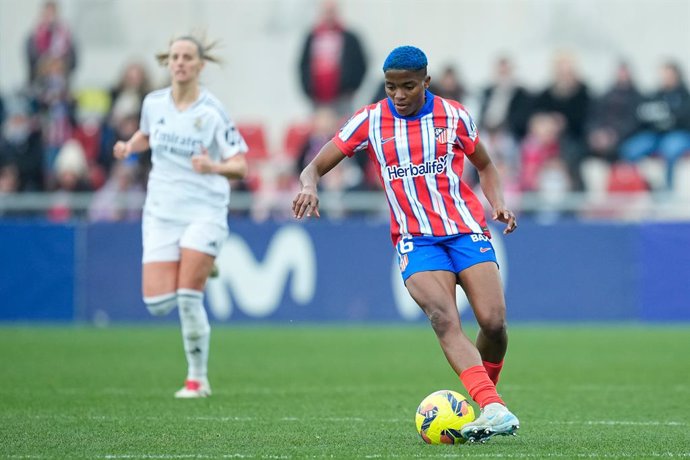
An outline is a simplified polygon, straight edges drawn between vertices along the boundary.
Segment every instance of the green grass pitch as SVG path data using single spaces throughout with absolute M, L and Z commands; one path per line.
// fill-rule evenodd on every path
M 414 412 L 421 399 L 432 391 L 447 388 L 466 393 L 445 360 L 429 326 L 300 326 L 214 327 L 212 338 L 210 377 L 215 395 L 205 400 L 176 400 L 172 397 L 184 378 L 186 368 L 178 329 L 173 326 L 153 326 L 97 328 L 64 326 L 28 327 L 0 326 L 0 458 L 176 459 L 406 458 L 690 458 L 690 326 L 594 325 L 590 326 L 516 325 L 510 328 L 510 346 L 499 391 L 522 422 L 518 437 L 498 437 L 483 445 L 431 446 L 424 444 L 414 428 Z

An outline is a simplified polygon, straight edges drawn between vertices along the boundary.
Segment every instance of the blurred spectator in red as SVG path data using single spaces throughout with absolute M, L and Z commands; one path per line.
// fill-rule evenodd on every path
M 366 72 L 366 60 L 361 43 L 357 35 L 345 27 L 338 15 L 338 8 L 335 0 L 325 0 L 321 6 L 321 14 L 318 22 L 308 34 L 303 45 L 300 62 L 300 74 L 302 87 L 305 93 L 315 106 L 328 105 L 334 108 L 339 115 L 349 115 L 352 110 L 352 98 L 355 92 L 360 86 Z
M 44 186 L 43 175 L 43 145 L 40 127 L 35 118 L 31 115 L 28 101 L 23 97 L 17 96 L 7 100 L 7 117 L 1 126 L 0 135 L 0 162 L 4 164 L 10 164 L 16 167 L 18 178 L 18 191 L 42 191 Z
M 604 160 L 610 163 L 615 162 L 618 158 L 618 150 L 621 142 L 633 134 L 637 127 L 637 121 L 635 111 L 642 97 L 633 80 L 628 63 L 622 62 L 617 65 L 615 80 L 610 88 L 602 95 L 593 101 L 586 128 L 587 136 L 588 153 L 592 157 Z
M 495 62 L 493 82 L 482 91 L 479 125 L 484 140 L 492 156 L 506 163 L 507 168 L 515 170 L 519 167 L 519 144 L 525 136 L 530 112 L 531 97 L 525 88 L 515 80 L 512 63 L 508 57 L 501 57 Z
M 29 69 L 29 84 L 33 84 L 38 76 L 40 63 L 47 58 L 63 60 L 68 77 L 74 71 L 77 61 L 75 46 L 72 35 L 67 25 L 60 21 L 57 1 L 49 0 L 43 3 L 39 15 L 38 22 L 28 37 L 26 44 L 26 53 Z
M 145 197 L 145 191 L 138 176 L 139 172 L 136 161 L 120 161 L 113 166 L 110 177 L 102 188 L 95 192 L 89 210 L 89 220 L 94 221 L 112 221 L 137 220 L 141 218 L 141 211 Z
M 580 172 L 580 165 L 586 153 L 585 127 L 591 99 L 588 87 L 578 74 L 574 57 L 566 53 L 560 53 L 555 57 L 553 81 L 542 93 L 537 96 L 534 109 L 535 113 L 547 113 L 562 119 L 563 127 L 559 141 L 561 159 L 565 162 L 574 189 L 583 190 L 583 184 Z
M 559 140 L 563 127 L 562 119 L 550 114 L 543 113 L 532 116 L 529 122 L 527 135 L 521 144 L 520 186 L 523 191 L 538 191 L 540 187 L 542 170 L 547 163 L 554 169 L 553 162 L 560 162 L 560 145 Z
M 666 162 L 666 184 L 669 189 L 673 188 L 674 167 L 678 159 L 685 155 L 690 153 L 690 95 L 678 63 L 669 61 L 664 63 L 660 69 L 660 87 L 653 95 L 645 100 L 637 107 L 636 114 L 640 124 L 639 131 L 621 145 L 621 155 L 622 159 L 635 162 L 654 154 L 660 155 Z
M 457 70 L 451 65 L 447 65 L 442 71 L 440 75 L 436 78 L 432 77 L 429 89 L 432 93 L 441 97 L 454 100 L 462 103 L 466 93 L 465 88 L 460 79 Z

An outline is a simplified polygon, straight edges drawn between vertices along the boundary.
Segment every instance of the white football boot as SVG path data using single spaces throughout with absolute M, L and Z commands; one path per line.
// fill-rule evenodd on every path
M 484 442 L 493 436 L 498 435 L 515 435 L 519 427 L 519 419 L 513 414 L 503 405 L 499 403 L 490 403 L 482 409 L 480 416 L 474 421 L 466 424 L 461 429 L 461 434 L 468 442 Z
M 207 379 L 199 380 L 193 380 L 187 379 L 185 383 L 184 387 L 177 391 L 174 396 L 179 399 L 184 399 L 203 398 L 207 397 L 211 395 L 211 390 L 210 385 Z

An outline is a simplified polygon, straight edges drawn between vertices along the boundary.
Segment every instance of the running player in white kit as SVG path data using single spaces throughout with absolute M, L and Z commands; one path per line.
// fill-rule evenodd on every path
M 157 55 L 158 62 L 169 67 L 172 86 L 148 94 L 144 100 L 139 130 L 126 142 L 117 142 L 112 151 L 116 158 L 123 159 L 134 153 L 152 149 L 152 163 L 143 215 L 143 299 L 150 313 L 157 316 L 166 315 L 178 305 L 184 346 L 188 364 L 188 372 L 184 387 L 175 393 L 176 398 L 196 398 L 210 396 L 211 390 L 207 375 L 210 332 L 210 326 L 203 304 L 204 287 L 220 248 L 228 233 L 227 212 L 230 195 L 229 179 L 241 179 L 247 174 L 247 164 L 243 153 L 247 151 L 246 144 L 219 101 L 199 84 L 199 77 L 206 61 L 218 62 L 209 52 L 212 46 L 193 36 L 183 36 L 172 41 L 168 51 Z

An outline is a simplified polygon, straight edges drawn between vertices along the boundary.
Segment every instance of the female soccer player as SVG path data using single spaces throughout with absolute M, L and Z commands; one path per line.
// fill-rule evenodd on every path
M 178 305 L 184 346 L 188 364 L 188 372 L 184 387 L 175 393 L 176 398 L 196 398 L 210 396 L 211 390 L 207 376 L 210 332 L 210 326 L 203 304 L 203 291 L 215 259 L 228 232 L 227 217 L 230 189 L 228 179 L 241 179 L 247 174 L 247 164 L 243 153 L 247 151 L 247 146 L 219 101 L 198 83 L 205 61 L 218 62 L 210 53 L 212 46 L 193 36 L 183 36 L 172 41 L 167 52 L 157 55 L 158 62 L 168 67 L 172 81 L 171 86 L 148 94 L 144 100 L 139 130 L 126 142 L 115 143 L 113 153 L 116 158 L 123 159 L 136 152 L 152 149 L 152 163 L 143 215 L 143 299 L 150 313 L 157 316 L 166 315 Z
M 345 158 L 366 152 L 376 164 L 391 211 L 391 233 L 398 252 L 401 274 L 409 292 L 428 317 L 448 361 L 482 411 L 480 416 L 461 430 L 462 436 L 471 441 L 484 441 L 492 436 L 513 434 L 519 427 L 519 420 L 506 407 L 495 388 L 507 347 L 507 339 L 504 296 L 495 255 L 481 204 L 470 188 L 461 181 L 465 156 L 477 168 L 483 192 L 491 205 L 493 219 L 507 224 L 504 234 L 510 233 L 517 228 L 515 215 L 506 208 L 497 170 L 479 139 L 476 127 L 462 104 L 433 95 L 428 91 L 427 58 L 419 48 L 404 46 L 392 50 L 383 65 L 387 98 L 359 110 L 301 173 L 301 190 L 293 201 L 293 212 L 297 219 L 312 215 L 319 216 L 317 185 L 319 179 Z M 475 344 L 463 333 L 456 304 L 456 283 L 464 289 L 481 328 Z

